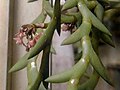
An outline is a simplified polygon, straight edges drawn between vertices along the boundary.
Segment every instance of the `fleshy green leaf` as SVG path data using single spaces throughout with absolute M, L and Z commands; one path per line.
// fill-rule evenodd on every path
M 90 77 L 90 79 L 89 79 L 85 82 L 83 84 L 79 85 L 78 90 L 94 90 L 94 89 L 97 84 L 99 80 L 99 76 L 100 77 L 96 72 L 95 70 L 94 72 Z
M 39 1 L 37 0 L 28 0 L 28 3 L 36 1 Z
M 108 44 L 112 46 L 112 47 L 116 47 L 115 46 L 113 42 L 112 37 L 106 34 L 102 33 L 100 36 L 103 41 Z
M 62 11 L 65 10 L 72 8 L 76 6 L 77 6 L 77 0 L 67 0 L 63 6 L 62 9 Z
M 32 49 L 31 47 L 30 53 L 28 58 L 31 58 L 40 53 L 46 46 L 46 45 L 52 43 L 49 41 L 51 41 L 55 28 L 56 24 L 56 20 L 54 19 L 52 19 L 52 20 L 49 24 L 46 30 L 42 36 L 40 37 L 38 41 Z
M 91 49 L 89 54 L 90 58 L 90 61 L 92 65 L 98 74 L 107 82 L 111 85 L 113 85 L 106 70 L 104 66 L 99 58 L 92 48 Z
M 19 59 L 17 63 L 9 70 L 9 73 L 18 71 L 26 67 L 28 63 L 28 59 L 29 53 L 26 53 L 23 57 Z
M 89 35 L 91 28 L 91 24 L 90 23 L 85 21 L 85 23 L 83 20 L 83 22 L 77 30 L 71 35 L 62 42 L 62 45 L 66 45 L 74 43 L 80 40 L 83 36 L 88 35 Z

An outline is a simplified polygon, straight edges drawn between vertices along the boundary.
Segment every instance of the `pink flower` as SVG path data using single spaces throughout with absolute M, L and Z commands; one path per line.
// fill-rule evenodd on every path
M 21 38 L 17 37 L 16 38 L 12 38 L 16 41 L 16 44 L 21 45 L 23 44 L 23 40 Z
M 43 33 L 41 32 L 37 35 L 35 35 L 34 40 L 37 42 L 40 37 L 41 37 Z
M 25 36 L 24 32 L 20 30 L 15 36 L 15 38 L 13 38 L 16 42 L 16 44 L 22 45 L 23 43 L 23 37 L 25 37 Z
M 25 32 L 24 32 L 21 30 L 14 36 L 22 38 L 25 37 Z
M 40 28 L 44 27 L 44 24 L 38 24 L 38 26 L 33 24 L 25 24 L 27 25 L 23 25 L 19 31 L 15 36 L 15 38 L 13 38 L 16 42 L 16 44 L 22 45 L 26 47 L 26 51 L 29 51 L 30 49 L 30 48 L 34 47 L 34 46 L 43 33 L 41 32 L 37 34 L 36 29 L 36 28 Z
M 63 24 L 62 25 L 62 30 L 65 31 L 73 31 L 73 30 L 75 27 L 75 25 L 71 23 L 65 23 Z
M 33 39 L 34 40 L 30 40 L 27 45 L 29 49 L 30 48 L 33 47 L 36 43 L 37 42 Z

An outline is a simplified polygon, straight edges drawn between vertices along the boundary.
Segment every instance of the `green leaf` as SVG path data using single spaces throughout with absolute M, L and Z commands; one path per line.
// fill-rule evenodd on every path
M 92 47 L 91 48 L 91 49 L 89 53 L 90 59 L 90 61 L 92 65 L 98 74 L 107 82 L 111 85 L 113 85 L 106 70 L 104 66 L 101 61 L 97 55 L 94 51 Z
M 71 79 L 68 83 L 67 90 L 78 90 L 79 78 L 75 78 Z
M 67 0 L 63 6 L 62 9 L 62 11 L 72 8 L 76 6 L 77 6 L 77 1 L 75 0 Z
M 50 3 L 49 0 L 43 0 L 43 4 L 44 4 L 43 8 L 46 12 L 52 19 L 53 16 L 53 8 L 52 8 Z
M 115 46 L 113 42 L 112 37 L 106 34 L 102 33 L 100 36 L 103 41 L 108 44 L 112 46 L 112 47 L 116 47 Z
M 49 77 L 44 81 L 48 82 L 55 83 L 59 83 L 68 82 L 66 81 L 70 80 L 71 76 L 72 76 L 73 70 L 70 69 L 70 70 L 65 71 L 55 75 L 53 75 Z
M 100 77 L 96 72 L 95 70 L 92 75 L 90 77 L 90 79 L 89 79 L 85 82 L 82 84 L 78 86 L 78 90 L 94 90 L 94 89 L 97 84 L 99 80 L 99 76 Z
M 56 25 L 56 21 L 54 17 L 49 24 L 46 30 L 43 34 L 39 39 L 38 41 L 33 48 L 32 47 L 30 51 L 29 54 L 30 52 L 28 59 L 32 58 L 33 57 L 40 53 L 46 46 L 46 45 L 51 43 L 52 36 L 53 36 Z
M 43 81 L 43 80 L 47 78 L 49 74 L 49 58 L 50 46 L 49 45 L 44 48 L 42 57 L 41 64 L 39 71 L 39 72 L 36 78 L 31 84 L 31 85 L 28 86 L 27 90 L 38 90 L 39 87 L 41 83 L 42 80 L 43 82 L 43 84 L 47 90 L 48 83 Z
M 36 1 L 39 1 L 37 0 L 28 0 L 28 3 Z
M 36 62 L 37 56 L 33 58 L 28 61 L 27 70 L 27 74 L 28 82 L 28 86 L 32 84 L 32 82 L 34 82 L 36 80 L 38 73 Z
M 103 32 L 111 36 L 112 36 L 108 29 L 103 25 L 105 24 L 101 24 L 103 23 L 90 11 L 84 3 L 85 2 L 81 1 L 78 3 L 78 6 L 81 12 L 83 17 L 85 17 L 82 19 L 89 20 L 89 18 L 91 22 L 94 27 L 95 27 L 102 32 Z M 88 16 L 89 16 L 89 17 L 88 18 Z
M 74 43 L 80 40 L 83 36 L 88 35 L 89 35 L 91 28 L 91 24 L 89 22 L 85 21 L 83 21 L 83 22 L 77 30 L 71 35 L 62 42 L 62 45 L 66 45 Z
M 98 19 L 97 19 L 95 15 L 94 17 L 94 14 L 92 12 L 88 11 L 89 13 L 90 18 L 93 25 L 95 27 L 102 32 L 103 32 L 109 35 L 109 36 L 113 36 L 112 35 L 109 31 L 104 25 L 105 24 L 101 24 L 103 23 Z
M 104 13 L 104 9 L 102 5 L 98 4 L 95 8 L 94 11 L 98 19 L 101 21 L 103 20 Z
M 26 53 L 23 57 L 19 59 L 17 63 L 9 70 L 9 73 L 18 71 L 26 67 L 28 63 L 28 59 L 29 53 Z

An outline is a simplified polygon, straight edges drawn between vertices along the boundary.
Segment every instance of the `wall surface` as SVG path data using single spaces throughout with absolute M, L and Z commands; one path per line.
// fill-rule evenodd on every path
M 0 0 L 0 90 L 6 90 L 6 86 L 7 74 L 7 61 L 8 55 L 7 51 L 8 41 L 8 25 L 9 15 L 8 17 L 9 9 L 9 2 L 6 0 Z

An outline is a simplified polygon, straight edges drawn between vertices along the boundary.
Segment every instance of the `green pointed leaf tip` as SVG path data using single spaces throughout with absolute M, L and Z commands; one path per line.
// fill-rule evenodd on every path
M 88 48 L 85 48 L 85 51 L 88 51 L 89 53 L 88 55 L 90 57 L 90 62 L 98 74 L 106 81 L 107 81 L 110 85 L 113 85 L 109 77 L 109 75 L 107 74 L 107 72 L 101 61 L 93 49 L 92 47 L 92 44 L 91 44 L 90 38 L 88 37 L 84 37 L 83 40 L 86 40 L 86 42 L 87 44 L 81 46 L 88 47 Z M 88 45 L 88 46 L 87 45 Z M 83 53 L 84 53 L 84 52 Z M 84 54 L 83 54 L 84 55 Z
M 115 47 L 115 45 L 112 39 L 112 37 L 106 34 L 103 33 L 100 35 L 102 40 L 106 43 L 112 46 L 113 47 Z
M 69 70 L 62 72 L 59 74 L 48 77 L 45 81 L 48 82 L 56 83 L 60 83 L 67 82 L 69 79 L 70 81 L 70 77 L 71 79 L 72 75 L 75 75 L 76 77 L 76 75 L 81 77 L 85 71 L 89 63 L 87 59 L 86 62 L 83 62 L 84 59 L 80 59 L 82 60 L 78 60 L 80 61 L 76 64 Z M 79 73 L 78 71 L 79 69 Z
M 42 80 L 43 82 L 45 76 L 44 74 L 46 73 L 47 76 L 46 69 L 50 69 L 48 67 L 50 66 L 47 66 L 49 62 L 48 59 L 49 61 L 49 45 L 47 45 L 43 51 L 43 57 L 42 55 L 41 65 L 39 71 L 39 72 L 36 78 L 30 86 L 29 84 L 29 88 L 28 86 L 27 90 L 38 90 L 39 86 Z M 48 72 L 49 72 L 49 71 L 48 70 Z M 44 77 L 43 78 L 43 76 L 44 76 Z
M 27 59 L 28 61 L 28 56 L 29 54 L 28 53 L 26 54 L 21 58 L 20 58 L 16 64 L 9 70 L 9 73 L 18 71 L 26 67 L 28 63 Z
M 64 71 L 58 74 L 54 75 L 53 75 L 49 77 L 45 80 L 46 82 L 57 83 L 61 83 L 66 82 L 71 78 L 73 71 L 74 70 L 69 69 L 71 70 Z
M 112 35 L 109 31 L 104 25 L 105 24 L 101 24 L 103 23 L 98 19 L 97 18 L 92 12 L 88 10 L 91 21 L 94 27 L 95 27 L 102 32 L 103 32 L 109 35 L 109 36 L 113 36 Z
M 90 11 L 84 3 L 85 2 L 81 1 L 78 3 L 79 10 L 80 8 L 81 13 L 83 13 L 82 16 L 86 18 L 84 19 L 89 18 L 92 23 L 92 25 L 102 32 L 103 32 L 111 36 L 113 35 L 109 32 L 109 30 L 103 25 L 105 24 L 101 24 L 103 23 Z M 82 8 L 82 9 L 81 10 L 81 8 Z M 88 16 L 90 17 L 87 17 Z
M 81 59 L 79 61 L 75 66 L 73 69 L 74 72 L 68 84 L 68 86 L 67 90 L 78 90 L 79 81 L 86 71 L 89 65 L 89 55 L 88 57 L 89 51 L 89 46 L 90 40 L 88 36 L 84 36 L 81 41 L 82 41 L 83 54 Z
M 52 8 L 50 3 L 49 0 L 43 0 L 44 5 L 43 6 L 45 7 L 43 7 L 47 14 L 52 18 L 53 16 L 53 8 Z
M 77 63 L 69 70 L 56 75 L 51 76 L 44 81 L 56 83 L 65 82 L 69 80 L 71 79 L 69 78 L 75 77 L 79 77 L 79 78 L 83 75 L 87 68 L 89 64 L 89 60 L 88 55 L 89 51 L 88 47 L 89 49 L 89 43 L 88 45 L 89 41 L 88 42 L 89 38 L 85 36 L 82 40 L 83 44 L 82 42 L 83 52 L 83 58 L 82 58 L 77 62 L 79 63 Z M 79 73 L 78 71 L 79 69 Z
M 99 4 L 95 7 L 94 11 L 98 19 L 101 21 L 103 20 L 104 10 L 103 6 Z
M 62 42 L 62 45 L 68 45 L 76 42 L 80 40 L 83 36 L 88 35 L 89 35 L 91 28 L 91 24 L 89 22 L 83 21 L 83 22 L 77 30 L 71 35 Z
M 89 53 L 90 59 L 90 61 L 92 65 L 98 74 L 107 82 L 111 85 L 113 86 L 113 85 L 106 70 L 99 58 L 92 48 L 91 47 L 90 55 Z

